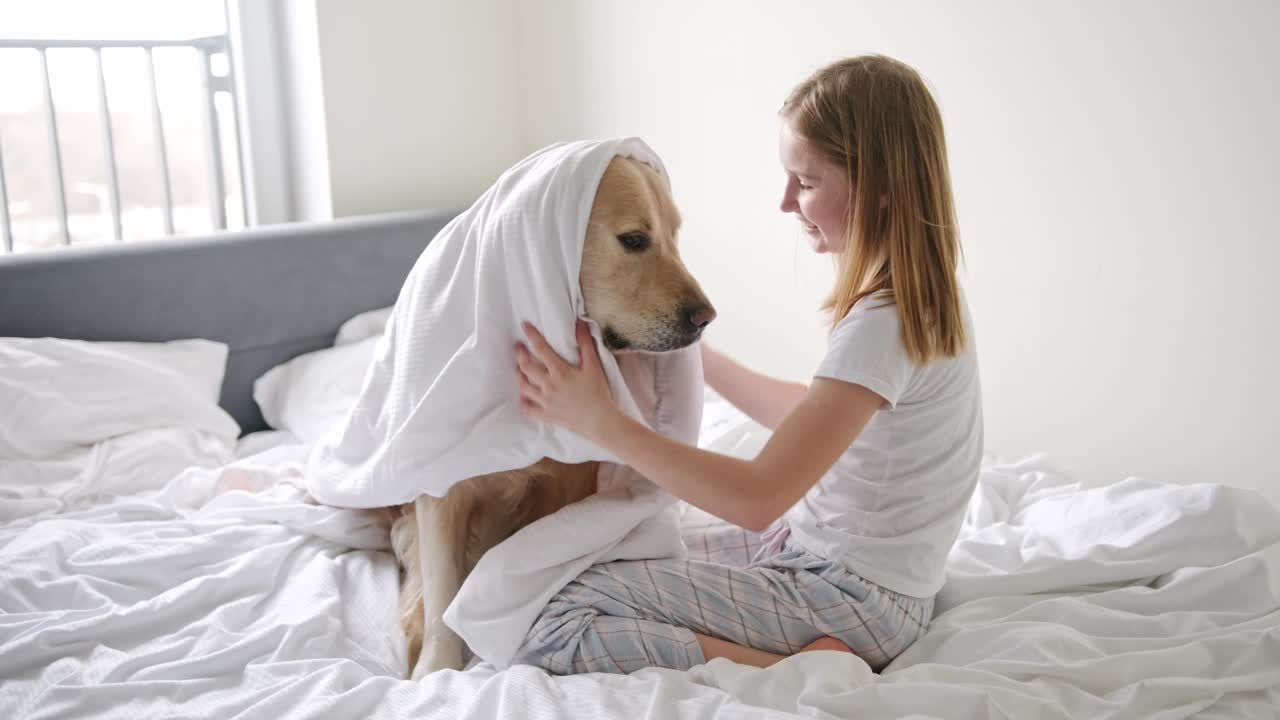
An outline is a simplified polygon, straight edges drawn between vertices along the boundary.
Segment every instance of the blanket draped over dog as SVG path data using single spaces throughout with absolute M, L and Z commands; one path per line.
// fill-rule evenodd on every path
M 442 496 L 457 482 L 482 474 L 525 467 L 545 456 L 565 463 L 602 460 L 598 493 L 533 523 L 488 552 L 466 580 L 444 619 L 479 657 L 504 668 L 548 599 L 591 564 L 613 560 L 682 555 L 675 499 L 589 441 L 565 429 L 525 417 L 520 409 L 514 346 L 523 336 L 521 321 L 531 321 L 560 355 L 577 362 L 574 322 L 586 312 L 578 277 L 587 224 L 601 176 L 614 156 L 630 156 L 667 175 L 657 155 L 637 137 L 595 142 L 561 143 L 539 150 L 504 173 L 473 205 L 440 231 L 421 255 L 404 284 L 359 397 L 346 422 L 317 444 L 308 462 L 307 481 L 310 494 L 325 504 L 365 508 L 398 505 L 424 494 Z M 701 365 L 696 347 L 665 354 L 610 355 L 602 345 L 600 327 L 589 324 L 614 398 L 623 411 L 665 434 L 692 444 L 696 440 L 701 411 Z

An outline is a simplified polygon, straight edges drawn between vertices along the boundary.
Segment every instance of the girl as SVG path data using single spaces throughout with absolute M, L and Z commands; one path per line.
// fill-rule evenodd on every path
M 743 460 L 684 446 L 623 415 L 612 402 L 593 342 L 579 324 L 580 366 L 564 361 L 531 325 L 524 327 L 530 342 L 516 347 L 523 407 L 528 415 L 565 426 L 597 443 L 676 496 L 741 528 L 698 540 L 690 548 L 707 548 L 708 560 L 621 561 L 592 567 L 553 598 L 525 640 L 516 660 L 559 672 L 628 672 L 651 665 L 684 670 L 718 656 L 763 667 L 803 649 L 851 650 L 878 671 L 926 631 L 946 561 L 977 479 L 982 447 L 981 401 L 973 334 L 956 275 L 960 252 L 940 114 L 923 81 L 911 67 L 882 56 L 862 56 L 825 66 L 795 88 L 781 108 L 780 159 L 787 178 L 780 209 L 795 215 L 815 252 L 835 254 L 839 272 L 824 307 L 832 319 L 828 350 L 808 387 L 762 376 L 703 346 L 707 384 L 774 433 L 755 459 Z M 724 563 L 730 550 L 755 552 L 750 565 Z

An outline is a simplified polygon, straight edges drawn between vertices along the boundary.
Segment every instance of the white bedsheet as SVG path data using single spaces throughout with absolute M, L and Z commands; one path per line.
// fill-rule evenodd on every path
M 192 469 L 151 494 L 116 497 L 94 506 L 43 510 L 0 524 L 0 718 L 360 718 L 736 718 L 783 717 L 1090 718 L 1276 717 L 1280 691 L 1280 516 L 1253 492 L 1208 485 L 1178 487 L 1133 479 L 1096 489 L 1080 489 L 1039 458 L 985 465 L 933 629 L 879 677 L 853 656 L 812 652 L 761 671 L 718 660 L 688 673 L 648 669 L 630 676 L 553 677 L 530 667 L 438 673 L 419 683 L 401 680 L 406 662 L 395 618 L 397 570 L 380 534 L 360 512 L 313 505 L 296 483 L 306 446 L 285 443 L 220 470 Z M 752 432 L 722 433 L 704 439 L 749 447 L 760 440 Z

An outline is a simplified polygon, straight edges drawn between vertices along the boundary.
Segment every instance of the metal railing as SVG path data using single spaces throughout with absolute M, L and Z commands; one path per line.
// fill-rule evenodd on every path
M 49 153 L 55 196 L 55 207 L 63 246 L 71 244 L 61 146 L 47 54 L 49 49 L 92 49 L 97 79 L 98 109 L 101 118 L 112 232 L 116 241 L 123 240 L 119 181 L 109 100 L 102 60 L 103 48 L 141 48 L 146 54 L 152 130 L 154 137 L 164 202 L 164 226 L 166 235 L 174 235 L 173 196 L 163 123 L 157 88 L 154 49 L 164 47 L 192 48 L 201 54 L 201 82 L 203 93 L 204 143 L 209 176 L 209 206 L 214 229 L 226 229 L 226 196 L 220 124 L 215 104 L 215 93 L 226 92 L 230 97 L 232 122 L 238 124 L 235 88 L 227 34 L 181 40 L 110 40 L 0 39 L 0 49 L 29 49 L 38 52 L 43 84 L 43 100 L 50 144 Z M 0 226 L 5 252 L 14 252 L 2 151 L 0 149 Z M 227 74 L 214 74 L 213 57 L 219 54 L 227 55 Z M 240 171 L 241 203 L 245 205 L 243 160 L 236 163 Z M 241 133 L 236 126 L 236 157 L 241 158 Z

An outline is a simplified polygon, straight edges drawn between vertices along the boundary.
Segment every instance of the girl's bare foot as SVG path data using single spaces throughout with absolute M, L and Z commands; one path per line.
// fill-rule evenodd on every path
M 716 638 L 695 633 L 706 660 L 723 657 L 738 663 L 764 668 L 783 660 L 785 656 L 738 645 L 734 643 Z M 798 652 L 818 650 L 830 650 L 852 654 L 852 650 L 846 644 L 833 637 L 825 636 L 819 638 L 800 649 Z
M 830 636 L 825 636 L 817 639 L 802 648 L 799 652 L 805 652 L 819 650 L 828 650 L 841 652 L 852 653 L 852 649 L 847 645 L 838 639 Z

